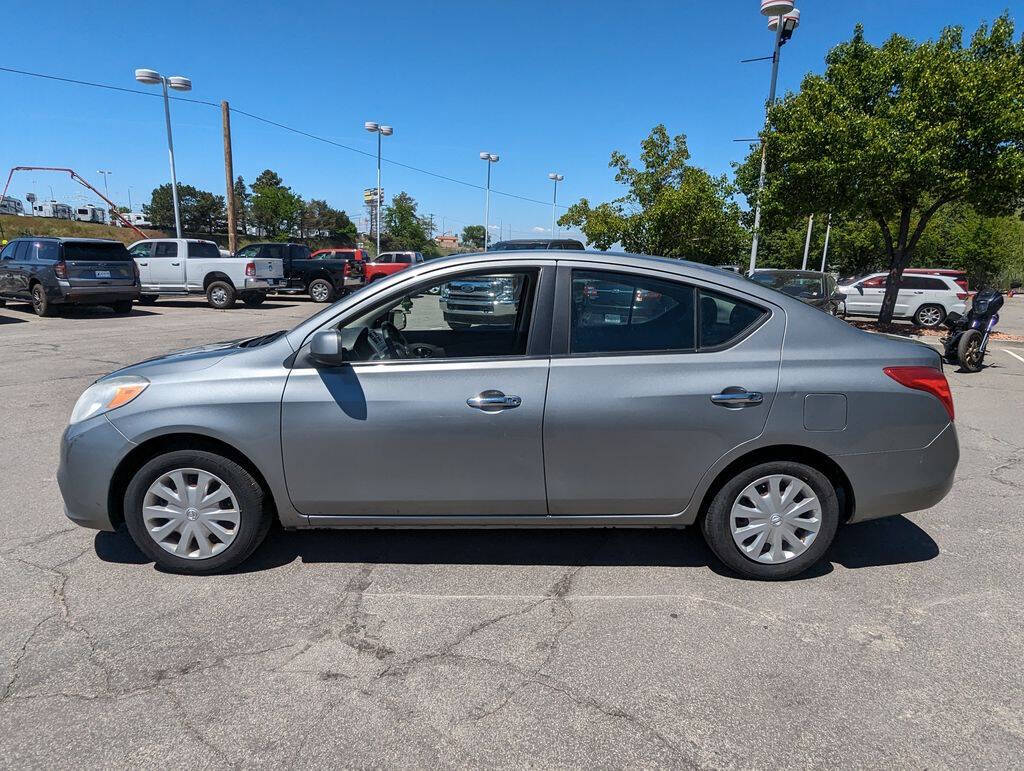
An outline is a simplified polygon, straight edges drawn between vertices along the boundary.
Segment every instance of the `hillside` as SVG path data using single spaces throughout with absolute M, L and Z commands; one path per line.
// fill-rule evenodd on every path
M 8 240 L 22 236 L 53 236 L 76 237 L 107 238 L 121 241 L 128 245 L 139 239 L 138 233 L 129 228 L 93 223 L 28 216 L 0 215 L 0 225 L 3 231 L 3 238 Z M 147 236 L 156 237 L 172 235 L 164 231 L 144 229 Z

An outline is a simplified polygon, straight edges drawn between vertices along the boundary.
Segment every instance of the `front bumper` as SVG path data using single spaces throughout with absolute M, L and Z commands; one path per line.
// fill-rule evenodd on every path
M 959 458 L 959 445 L 955 426 L 951 421 L 928 446 L 919 449 L 832 457 L 846 473 L 854 492 L 855 510 L 849 522 L 858 522 L 927 509 L 939 503 L 952 487 Z
M 515 303 L 503 303 L 486 300 L 465 299 L 460 297 L 440 300 L 440 307 L 446 322 L 450 321 L 460 323 L 487 324 L 509 324 L 514 323 L 517 312 L 517 307 Z
M 57 480 L 65 506 L 65 514 L 70 520 L 83 527 L 111 531 L 116 529 L 110 515 L 108 501 L 111 479 L 119 463 L 135 445 L 116 429 L 104 414 L 67 427 L 62 437 Z

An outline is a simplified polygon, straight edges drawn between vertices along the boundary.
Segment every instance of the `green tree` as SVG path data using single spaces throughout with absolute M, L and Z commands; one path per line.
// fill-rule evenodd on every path
M 250 217 L 254 225 L 269 238 L 286 238 L 299 228 L 304 208 L 302 198 L 285 186 L 281 177 L 270 169 L 262 172 L 252 184 L 252 197 L 250 207 Z
M 354 245 L 357 235 L 357 228 L 345 212 L 333 208 L 323 199 L 312 199 L 305 204 L 301 220 L 300 233 L 301 237 L 324 242 L 339 243 L 345 245 Z
M 224 196 L 218 196 L 190 185 L 178 183 L 178 196 L 182 227 L 185 232 L 211 234 L 222 229 L 226 213 Z M 152 191 L 150 204 L 142 206 L 143 212 L 156 228 L 172 229 L 175 225 L 173 203 L 170 182 L 156 188 Z
M 415 200 L 404 191 L 393 197 L 391 204 L 384 208 L 381 221 L 382 243 L 387 250 L 430 251 L 434 245 L 428 233 L 429 226 L 417 213 L 417 205 Z
M 736 259 L 746 238 L 740 223 L 740 208 L 730 199 L 735 191 L 725 177 L 713 177 L 704 170 L 688 164 L 690 156 L 684 134 L 670 139 L 664 125 L 657 125 L 642 143 L 641 168 L 635 168 L 624 154 L 618 151 L 612 153 L 609 166 L 616 169 L 615 181 L 626 186 L 628 190 L 623 197 L 592 207 L 585 197 L 573 205 L 559 220 L 559 225 L 579 227 L 589 242 L 601 249 L 607 249 L 618 242 L 627 251 L 716 263 Z
M 483 225 L 469 225 L 463 228 L 461 236 L 461 242 L 467 246 L 476 249 L 483 249 L 485 241 L 485 230 Z
M 1005 13 L 990 26 L 982 25 L 965 48 L 961 28 L 946 28 L 937 41 L 918 43 L 896 34 L 878 48 L 866 42 L 860 25 L 849 42 L 837 46 L 827 55 L 825 74 L 805 76 L 799 94 L 791 94 L 769 110 L 769 124 L 762 136 L 766 144 L 769 170 L 765 204 L 803 216 L 823 209 L 854 219 L 871 219 L 879 229 L 890 277 L 880 316 L 881 323 L 890 323 L 902 274 L 936 214 L 950 203 L 969 203 L 980 216 L 1010 214 L 1024 205 L 1024 41 L 1014 43 L 1014 24 Z M 760 150 L 752 151 L 739 175 L 749 182 L 760 162 Z

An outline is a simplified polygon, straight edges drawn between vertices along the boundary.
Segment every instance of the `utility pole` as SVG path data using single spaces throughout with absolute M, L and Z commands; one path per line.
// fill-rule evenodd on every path
M 228 101 L 224 100 L 221 104 L 222 112 L 224 155 L 226 182 L 226 204 L 228 239 L 228 249 L 233 255 L 237 250 L 236 215 L 235 206 L 233 166 L 230 121 L 230 110 Z

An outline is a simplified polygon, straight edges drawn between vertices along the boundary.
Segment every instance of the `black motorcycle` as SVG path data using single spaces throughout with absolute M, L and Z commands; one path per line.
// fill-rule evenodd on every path
M 992 289 L 983 289 L 977 293 L 966 316 L 953 312 L 948 314 L 944 322 L 951 332 L 940 341 L 944 344 L 944 356 L 947 363 L 958 364 L 966 371 L 977 372 L 981 370 L 990 334 L 998 322 L 999 318 L 997 311 L 1003 306 L 1004 299 L 1001 293 Z

